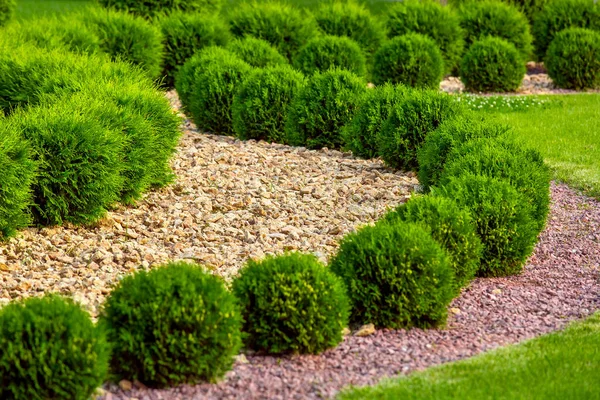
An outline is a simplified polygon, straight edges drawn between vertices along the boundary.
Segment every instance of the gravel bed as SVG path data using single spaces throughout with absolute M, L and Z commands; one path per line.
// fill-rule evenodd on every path
M 520 94 L 535 94 L 539 95 L 546 94 L 572 94 L 583 93 L 579 91 L 558 88 L 554 85 L 551 78 L 545 73 L 541 73 L 535 70 L 535 73 L 525 75 L 521 85 L 514 93 L 503 93 L 511 95 Z M 461 93 L 465 91 L 464 85 L 463 84 L 458 77 L 446 77 L 440 84 L 440 90 L 450 93 Z M 589 92 L 598 92 L 598 90 L 589 90 Z M 488 95 L 491 93 L 485 93 Z
M 451 316 L 446 328 L 438 330 L 381 330 L 368 337 L 347 336 L 341 345 L 319 356 L 293 356 L 273 357 L 247 354 L 236 362 L 234 368 L 221 383 L 214 385 L 183 386 L 166 390 L 151 390 L 134 386 L 132 390 L 124 391 L 114 385 L 108 385 L 101 400 L 131 399 L 147 400 L 162 399 L 309 399 L 330 398 L 344 386 L 374 384 L 382 378 L 468 357 L 493 348 L 527 339 L 564 327 L 569 321 L 584 318 L 600 307 L 599 277 L 600 247 L 600 203 L 581 195 L 562 184 L 551 184 L 552 204 L 548 225 L 522 275 L 505 278 L 477 279 L 451 305 Z
M 171 260 L 184 259 L 204 264 L 215 273 L 230 279 L 249 257 L 262 258 L 266 254 L 275 254 L 290 250 L 311 251 L 324 260 L 335 250 L 339 239 L 357 226 L 376 220 L 388 209 L 406 200 L 418 182 L 414 175 L 386 169 L 380 161 L 354 159 L 348 154 L 328 150 L 314 151 L 254 141 L 243 142 L 227 137 L 198 134 L 188 122 L 172 165 L 177 178 L 173 185 L 149 194 L 135 207 L 121 207 L 109 212 L 106 218 L 89 227 L 57 227 L 25 230 L 5 244 L 0 244 L 0 306 L 14 299 L 51 292 L 71 295 L 95 316 L 99 306 L 114 284 L 125 274 Z

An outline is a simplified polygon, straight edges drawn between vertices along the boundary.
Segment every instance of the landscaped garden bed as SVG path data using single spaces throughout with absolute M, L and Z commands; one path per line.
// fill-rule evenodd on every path
M 190 398 L 315 398 L 361 395 L 350 387 L 374 384 L 385 378 L 461 359 L 560 329 L 600 308 L 598 265 L 600 258 L 600 204 L 588 196 L 600 193 L 597 129 L 600 80 L 600 6 L 588 0 L 551 0 L 546 4 L 515 5 L 512 1 L 452 2 L 447 7 L 435 2 L 408 1 L 382 7 L 381 16 L 352 1 L 323 4 L 310 9 L 278 2 L 243 3 L 227 8 L 222 0 L 193 0 L 177 3 L 100 0 L 95 8 L 67 3 L 80 11 L 30 22 L 14 21 L 15 1 L 0 0 L 0 339 L 0 397 L 73 399 Z M 574 94 L 567 96 L 498 96 L 503 93 Z M 372 388 L 383 398 L 405 386 Z

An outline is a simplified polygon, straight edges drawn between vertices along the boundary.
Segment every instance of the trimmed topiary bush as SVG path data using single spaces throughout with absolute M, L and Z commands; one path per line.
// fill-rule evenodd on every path
M 543 60 L 546 56 L 548 48 L 556 35 L 560 32 L 568 28 L 584 28 L 596 31 L 600 31 L 600 4 L 593 0 L 549 0 L 535 19 L 533 26 L 533 31 L 535 39 L 535 48 L 538 59 Z
M 146 0 L 142 1 L 138 0 L 97 0 L 101 5 L 108 8 L 112 8 L 146 18 L 150 18 L 164 14 L 168 14 L 177 11 L 184 11 L 189 14 L 200 12 L 204 12 L 217 14 L 220 10 L 223 4 L 224 0 Z
M 275 354 L 284 353 L 304 353 L 317 354 L 342 342 L 342 331 L 347 325 L 349 317 L 349 302 L 343 282 L 323 265 L 312 255 L 290 253 L 276 257 L 268 257 L 260 262 L 249 260 L 247 265 L 240 270 L 240 276 L 234 280 L 232 290 L 241 305 L 244 322 L 245 343 L 249 348 Z
M 107 54 L 114 60 L 123 60 L 142 67 L 151 78 L 158 78 L 161 73 L 161 66 L 163 55 L 163 39 L 159 28 L 140 18 L 123 13 L 98 9 L 91 9 L 82 13 L 81 17 L 86 24 L 99 38 L 101 51 Z
M 366 73 L 366 60 L 360 47 L 355 41 L 346 37 L 328 36 L 323 36 L 311 40 L 304 46 L 300 49 L 293 59 L 293 64 L 295 68 L 307 75 L 311 75 L 317 72 L 324 72 L 332 68 L 338 67 L 349 71 L 359 76 L 364 76 Z
M 595 32 L 589 29 L 577 28 L 569 28 L 558 33 L 551 43 L 545 58 L 545 65 L 551 78 L 556 85 L 562 88 L 579 90 L 589 88 L 596 88 L 600 87 L 600 32 Z
M 288 65 L 288 60 L 284 57 L 268 42 L 264 40 L 251 37 L 247 37 L 242 39 L 237 39 L 231 42 L 227 47 L 228 50 L 253 67 L 262 68 L 280 65 Z
M 465 32 L 466 49 L 470 48 L 472 44 L 489 36 L 497 37 L 505 40 L 513 44 L 518 51 L 522 62 L 524 63 L 530 60 L 533 49 L 529 22 L 525 16 L 515 7 L 504 3 L 492 0 L 486 0 L 482 1 L 465 3 L 459 10 L 460 23 Z
M 433 190 L 434 196 L 441 196 L 453 199 L 460 207 L 467 208 L 471 213 L 478 234 L 483 244 L 483 252 L 477 275 L 490 277 L 512 275 L 520 272 L 525 262 L 531 253 L 536 242 L 538 229 L 535 222 L 531 216 L 533 212 L 531 205 L 507 180 L 471 174 L 466 171 L 462 174 L 450 177 L 444 185 Z
M 523 148 L 519 145 L 504 138 L 482 138 L 472 140 L 459 147 L 455 148 L 448 156 L 448 161 L 440 178 L 441 185 L 449 182 L 450 178 L 467 173 L 505 179 L 515 187 L 519 193 L 523 194 L 527 202 L 531 204 L 532 219 L 536 222 L 539 232 L 544 228 L 549 210 L 550 197 L 549 190 L 551 175 L 548 167 L 544 164 L 543 157 L 535 150 Z
M 165 78 L 164 83 L 167 87 L 173 88 L 175 76 L 181 66 L 192 56 L 197 52 L 208 46 L 223 46 L 227 45 L 230 36 L 228 25 L 218 17 L 200 14 L 176 12 L 159 19 L 159 25 L 162 32 L 165 55 L 162 64 L 162 74 Z
M 190 117 L 199 130 L 226 135 L 233 134 L 232 107 L 234 96 L 244 80 L 252 72 L 252 67 L 224 49 L 210 47 L 202 51 L 187 61 L 181 69 L 176 79 L 175 85 L 180 96 L 182 104 Z
M 330 269 L 344 280 L 351 303 L 351 322 L 359 324 L 372 323 L 378 327 L 398 329 L 413 327 L 427 328 L 443 323 L 447 315 L 447 307 L 452 299 L 454 291 L 454 277 L 447 254 L 423 227 L 416 224 L 399 222 L 394 224 L 378 224 L 374 226 L 365 226 L 358 231 L 345 236 L 337 253 L 330 262 Z
M 18 45 L 25 43 L 30 43 L 41 49 L 58 49 L 71 51 L 80 54 L 90 54 L 100 52 L 100 41 L 97 35 L 87 26 L 80 20 L 71 18 L 59 17 L 53 17 L 51 18 L 37 18 L 35 24 L 29 23 L 15 22 L 0 31 L 0 35 L 7 40 Z
M 12 303 L 0 309 L 0 393 L 1 399 L 65 399 L 88 400 L 108 375 L 109 346 L 106 340 L 106 334 L 100 327 L 95 327 L 86 311 L 72 301 L 53 295 L 48 295 L 42 298 L 32 298 Z
M 119 378 L 132 380 L 136 379 L 149 386 L 162 387 L 186 383 L 192 384 L 202 381 L 214 381 L 222 377 L 231 367 L 241 344 L 241 330 L 242 321 L 235 297 L 225 289 L 222 281 L 194 265 L 178 262 L 154 269 L 150 272 L 140 271 L 121 280 L 107 299 L 99 320 L 106 326 L 112 349 L 111 371 Z
M 27 226 L 31 219 L 28 210 L 32 200 L 31 187 L 36 175 L 36 165 L 31 158 L 31 150 L 29 144 L 22 139 L 19 131 L 15 129 L 13 125 L 2 117 L 0 117 L 0 241 L 16 235 L 16 230 Z
M 443 76 L 445 68 L 440 50 L 431 38 L 417 33 L 410 33 L 405 35 L 396 37 L 384 44 L 375 54 L 372 74 L 374 84 L 379 85 L 384 83 L 403 84 L 414 87 L 429 88 L 438 88 Z
M 512 5 L 518 9 L 527 17 L 530 22 L 533 22 L 535 18 L 541 11 L 544 7 L 548 0 L 500 0 L 503 2 Z M 454 7 L 458 7 L 474 0 L 448 0 L 448 4 Z
M 433 186 L 438 184 L 446 164 L 448 156 L 457 148 L 471 140 L 481 138 L 495 138 L 504 135 L 512 129 L 507 125 L 487 121 L 479 115 L 475 113 L 465 115 L 450 119 L 444 122 L 434 131 L 426 136 L 423 146 L 418 150 L 418 172 L 419 182 L 426 193 Z
M 8 21 L 12 19 L 16 6 L 16 0 L 0 0 L 0 27 L 6 25 Z
M 318 9 L 314 12 L 315 19 L 321 31 L 327 35 L 344 36 L 351 38 L 358 43 L 365 52 L 371 54 L 375 52 L 386 39 L 384 28 L 365 6 L 354 1 L 351 0 L 347 1 L 343 1 L 323 2 Z
M 263 140 L 280 143 L 284 142 L 285 134 L 285 126 L 289 105 L 306 84 L 304 75 L 288 66 L 277 66 L 253 71 L 239 88 L 233 102 L 232 109 L 234 131 L 239 138 L 245 140 L 250 139 Z
M 71 222 L 76 224 L 94 222 L 104 215 L 107 208 L 119 200 L 119 196 L 123 183 L 122 171 L 126 168 L 123 159 L 125 139 L 121 133 L 108 128 L 91 116 L 100 114 L 107 106 L 106 102 L 87 97 L 68 100 L 59 103 L 30 107 L 27 111 L 19 110 L 11 118 L 15 123 L 15 127 L 31 145 L 33 158 L 38 166 L 37 176 L 33 183 L 33 215 L 36 222 L 45 225 L 59 225 L 65 222 Z
M 460 73 L 460 77 L 467 90 L 479 92 L 507 92 L 514 91 L 520 86 L 527 69 L 514 45 L 505 40 L 495 37 L 488 37 L 474 43 L 465 54 L 461 63 Z
M 401 169 L 417 169 L 417 152 L 428 134 L 432 132 L 443 122 L 458 115 L 462 112 L 462 108 L 456 100 L 447 94 L 432 90 L 426 91 L 413 91 L 392 109 L 377 138 L 378 152 L 388 166 Z
M 401 103 L 405 95 L 409 92 L 407 88 L 401 85 L 396 86 L 389 84 L 385 84 L 368 90 L 361 100 L 358 108 L 353 118 L 342 130 L 342 137 L 345 149 L 352 151 L 353 155 L 367 159 L 378 157 L 377 143 L 376 139 L 382 128 L 383 123 L 388 117 L 391 111 L 397 104 Z
M 229 17 L 231 32 L 238 37 L 250 36 L 265 40 L 274 46 L 279 52 L 290 60 L 298 49 L 317 34 L 317 26 L 312 15 L 291 5 L 270 0 L 263 2 L 240 3 L 232 12 Z
M 394 210 L 386 214 L 378 223 L 389 223 L 408 222 L 420 224 L 430 232 L 432 236 L 448 253 L 451 267 L 454 272 L 454 285 L 456 294 L 460 293 L 460 289 L 468 285 L 479 268 L 479 263 L 482 251 L 482 244 L 475 230 L 472 218 L 468 211 L 460 208 L 453 200 L 441 197 L 427 196 L 412 197 L 408 202 L 399 206 Z
M 386 14 L 386 23 L 389 37 L 401 36 L 410 33 L 419 33 L 430 37 L 438 46 L 444 59 L 445 72 L 451 72 L 458 64 L 464 50 L 464 34 L 457 14 L 447 7 L 443 7 L 439 2 L 411 0 L 397 3 L 387 9 Z
M 288 117 L 286 123 L 286 138 L 289 144 L 310 148 L 340 148 L 342 144 L 341 130 L 353 117 L 362 96 L 367 90 L 365 82 L 360 78 L 348 71 L 333 69 L 323 73 L 316 73 L 301 90 L 292 102 L 288 111 Z

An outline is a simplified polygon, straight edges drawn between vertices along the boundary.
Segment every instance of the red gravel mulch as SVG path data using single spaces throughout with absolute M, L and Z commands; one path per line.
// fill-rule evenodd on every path
M 541 237 L 534 254 L 521 275 L 507 278 L 477 279 L 450 305 L 454 309 L 446 328 L 442 330 L 382 330 L 369 337 L 348 337 L 338 347 L 318 356 L 299 356 L 279 357 L 247 355 L 248 363 L 237 363 L 221 383 L 186 386 L 165 390 L 135 389 L 125 392 L 111 384 L 106 387 L 107 392 L 101 399 L 111 400 L 136 398 L 140 400 L 177 399 L 316 399 L 333 397 L 339 390 L 348 385 L 365 385 L 377 383 L 380 379 L 471 356 L 498 346 L 514 343 L 562 328 L 570 321 L 584 318 L 600 308 L 600 202 L 581 195 L 563 184 L 553 184 L 551 189 L 552 205 L 547 227 Z

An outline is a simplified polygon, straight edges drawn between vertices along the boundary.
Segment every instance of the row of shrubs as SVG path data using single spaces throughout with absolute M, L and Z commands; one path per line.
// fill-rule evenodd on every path
M 384 21 L 379 21 L 363 6 L 353 2 L 335 2 L 324 4 L 313 14 L 289 5 L 272 2 L 243 4 L 232 11 L 227 20 L 207 11 L 219 9 L 215 3 L 206 1 L 174 7 L 183 9 L 165 15 L 161 14 L 149 21 L 120 12 L 91 9 L 80 15 L 66 19 L 45 20 L 37 24 L 14 24 L 5 30 L 4 34 L 20 41 L 32 41 L 43 47 L 64 47 L 77 52 L 101 52 L 143 66 L 152 78 L 160 78 L 166 86 L 173 87 L 175 74 L 186 60 L 206 46 L 224 46 L 252 63 L 256 62 L 289 63 L 305 74 L 326 70 L 332 66 L 345 68 L 378 84 L 389 82 L 422 87 L 437 87 L 445 73 L 459 73 L 469 91 L 512 91 L 518 87 L 525 72 L 525 63 L 533 56 L 532 36 L 527 18 L 511 5 L 497 1 L 467 2 L 455 10 L 435 2 L 411 0 L 388 7 Z M 550 75 L 560 87 L 579 89 L 598 86 L 600 81 L 600 47 L 598 43 L 600 7 L 591 0 L 551 0 L 537 16 L 537 57 L 546 61 Z M 152 1 L 136 6 L 116 1 L 105 4 L 147 16 L 154 16 L 154 11 L 140 11 L 139 7 L 151 7 Z M 567 28 L 579 28 L 568 34 L 561 34 Z M 156 2 L 156 10 L 167 5 Z M 256 40 L 239 42 L 243 37 Z M 556 45 L 549 46 L 557 35 Z
M 175 114 L 165 96 L 140 69 L 123 63 L 113 63 L 100 56 L 81 56 L 59 51 L 43 51 L 27 45 L 16 47 L 1 43 L 0 50 L 0 238 L 5 239 L 15 234 L 17 229 L 30 225 L 84 224 L 93 222 L 102 217 L 106 210 L 117 203 L 132 204 L 151 187 L 163 186 L 173 180 L 169 162 L 178 143 L 180 118 Z
M 364 144 L 387 129 L 393 139 L 385 148 L 403 165 L 416 169 L 424 191 L 384 215 L 380 220 L 345 236 L 326 267 L 310 254 L 290 253 L 258 261 L 249 260 L 227 290 L 224 282 L 195 265 L 176 263 L 124 277 L 108 297 L 95 325 L 78 305 L 55 296 L 29 299 L 12 303 L 0 310 L 0 358 L 0 398 L 87 398 L 106 378 L 136 380 L 154 387 L 219 380 L 230 367 L 241 347 L 265 353 L 319 353 L 340 343 L 344 327 L 372 323 L 381 328 L 430 328 L 445 323 L 449 303 L 475 276 L 492 277 L 519 274 L 544 226 L 549 208 L 549 172 L 538 152 L 523 148 L 512 139 L 510 127 L 484 120 L 480 115 L 463 110 L 455 99 L 444 93 L 387 85 L 368 90 L 350 72 L 333 70 L 310 78 L 325 85 L 298 98 L 320 104 L 321 108 L 297 105 L 295 114 L 310 108 L 314 114 L 296 118 L 302 132 L 311 132 L 315 146 L 322 145 L 320 132 L 344 118 L 369 129 L 360 130 Z M 219 58 L 204 63 L 204 68 L 220 65 L 232 76 L 237 70 Z M 291 87 L 282 79 L 272 79 L 269 87 Z M 327 101 L 310 96 L 336 96 L 332 88 L 343 96 Z M 244 62 L 225 54 L 232 65 Z

